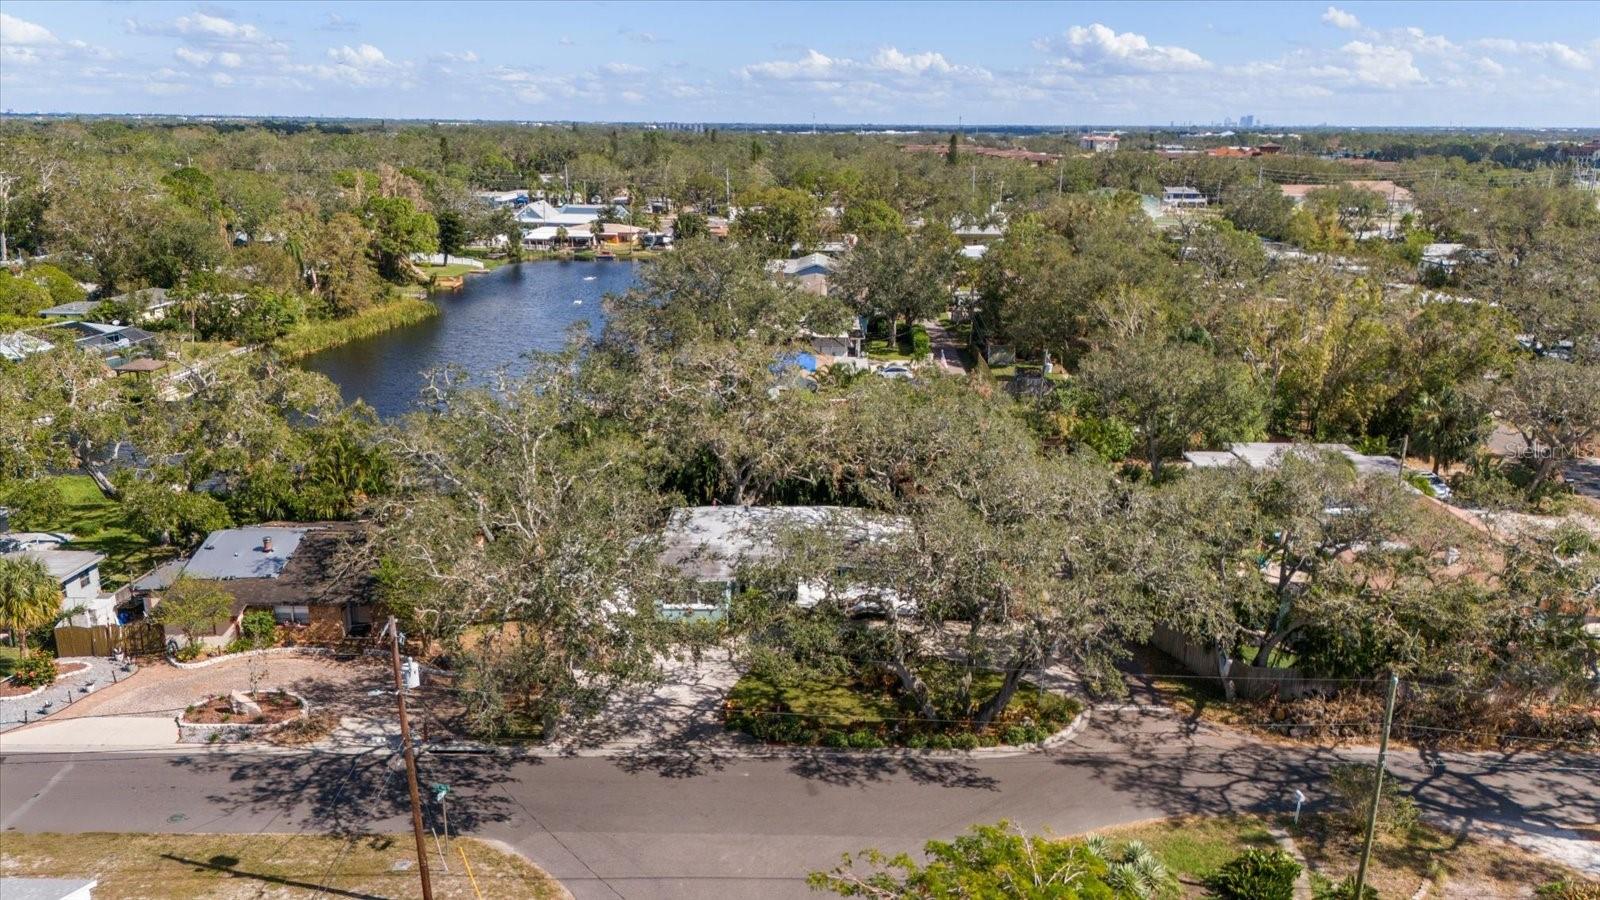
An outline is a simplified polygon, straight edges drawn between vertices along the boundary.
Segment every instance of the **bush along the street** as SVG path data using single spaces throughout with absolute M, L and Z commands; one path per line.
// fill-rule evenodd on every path
M 1219 896 L 1228 900 L 1292 900 L 1296 881 L 1301 871 L 1301 866 L 1285 851 L 1278 849 L 1249 849 L 1224 864 L 1207 882 L 1207 886 Z

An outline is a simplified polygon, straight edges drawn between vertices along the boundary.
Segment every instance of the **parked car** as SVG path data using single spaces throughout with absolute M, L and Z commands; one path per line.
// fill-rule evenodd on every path
M 1408 478 L 1414 481 L 1419 481 L 1426 484 L 1436 499 L 1445 500 L 1451 496 L 1451 490 L 1445 480 L 1437 474 L 1431 471 L 1407 467 L 1406 471 Z
M 912 370 L 906 365 L 902 363 L 889 363 L 877 369 L 877 374 L 883 377 L 891 379 L 909 379 L 913 378 Z

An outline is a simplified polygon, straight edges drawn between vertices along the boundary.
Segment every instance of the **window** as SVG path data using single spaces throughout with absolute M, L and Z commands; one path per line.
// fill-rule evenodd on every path
M 304 625 L 309 624 L 309 607 L 304 605 L 296 605 L 280 604 L 274 606 L 273 610 L 275 621 L 279 624 L 289 624 Z
M 84 573 L 79 580 L 79 586 L 83 588 L 89 588 L 91 581 L 91 577 L 89 573 Z

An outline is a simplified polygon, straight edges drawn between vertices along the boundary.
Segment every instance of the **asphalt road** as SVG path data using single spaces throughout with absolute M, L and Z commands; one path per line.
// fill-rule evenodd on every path
M 820 755 L 788 759 L 708 758 L 687 754 L 658 757 L 553 759 L 423 755 L 423 781 L 451 784 L 451 824 L 510 844 L 558 877 L 578 898 L 805 897 L 804 873 L 833 865 L 846 852 L 875 847 L 888 851 L 914 850 L 929 838 L 954 836 L 973 824 L 1007 818 L 1029 829 L 1050 828 L 1062 834 L 1165 815 L 1288 808 L 1296 787 L 1318 800 L 1327 767 L 1343 758 L 1334 752 L 1261 745 L 1226 734 L 1197 731 L 1171 718 L 1134 716 L 1126 721 L 1101 720 L 1063 750 L 998 759 Z M 407 830 L 403 769 L 389 754 L 339 755 L 233 753 L 13 755 L 0 759 L 0 827 L 33 831 L 270 832 Z M 1600 822 L 1600 761 L 1584 756 L 1432 756 L 1405 749 L 1391 758 L 1428 813 L 1445 823 L 1506 824 L 1537 836 Z

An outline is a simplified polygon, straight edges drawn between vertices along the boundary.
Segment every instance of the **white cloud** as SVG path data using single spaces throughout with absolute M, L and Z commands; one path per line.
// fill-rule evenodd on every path
M 446 52 L 435 55 L 432 59 L 439 62 L 460 63 L 470 64 L 479 62 L 480 58 L 477 53 L 471 50 L 458 53 Z
M 1321 16 L 1322 22 L 1344 30 L 1355 30 L 1361 27 L 1360 21 L 1354 14 L 1330 5 Z
M 380 49 L 370 44 L 363 43 L 353 48 L 347 45 L 336 48 L 331 48 L 327 51 L 329 58 L 339 65 L 360 69 L 384 68 L 392 65 Z
M 1493 77 L 1503 76 L 1506 72 L 1506 68 L 1502 65 L 1493 59 L 1488 57 L 1480 57 L 1476 62 L 1479 69 L 1484 73 Z
M 1370 85 L 1393 88 L 1425 82 L 1426 78 L 1414 64 L 1412 55 L 1409 51 L 1390 46 L 1376 45 L 1363 41 L 1351 41 L 1341 48 L 1349 67 L 1349 74 L 1359 81 Z
M 218 54 L 217 60 L 220 65 L 227 68 L 238 68 L 243 65 L 243 57 L 238 53 L 226 51 Z
M 213 58 L 213 54 L 209 52 L 192 50 L 186 47 L 179 47 L 174 52 L 174 56 L 181 61 L 197 67 L 208 65 Z
M 0 44 L 16 47 L 37 46 L 54 44 L 59 41 L 51 31 L 43 26 L 0 12 Z
M 0 44 L 0 59 L 16 65 L 31 65 L 36 63 L 40 60 L 40 56 L 33 48 L 22 46 L 15 46 L 8 44 Z
M 210 75 L 210 80 L 213 85 L 219 87 L 226 87 L 231 86 L 235 83 L 235 79 L 230 75 L 224 72 L 217 72 Z
M 1479 47 L 1504 53 L 1524 55 L 1577 71 L 1588 71 L 1594 67 L 1594 60 L 1583 52 L 1563 43 L 1555 41 L 1545 42 L 1531 42 L 1492 38 L 1476 42 Z M 1600 46 L 1596 46 L 1596 55 L 1600 57 Z
M 886 47 L 879 50 L 872 59 L 872 66 L 878 70 L 910 75 L 931 71 L 943 73 L 951 71 L 954 67 L 939 52 L 928 52 L 916 54 L 906 54 L 893 47 Z
M 562 46 L 571 46 L 575 45 L 575 41 L 569 36 L 564 35 L 558 40 L 558 44 Z
M 255 26 L 247 23 L 238 23 L 223 17 L 197 11 L 192 14 L 178 18 L 174 23 L 175 30 L 180 34 L 212 42 L 236 44 L 261 44 L 271 42 L 271 38 Z
M 1206 69 L 1211 65 L 1198 54 L 1184 47 L 1152 44 L 1144 35 L 1131 32 L 1119 33 L 1099 22 L 1088 26 L 1072 26 L 1063 35 L 1034 42 L 1037 48 L 1060 55 L 1058 63 L 1070 69 L 1142 72 L 1167 72 Z
M 981 67 L 952 64 L 939 52 L 906 53 L 893 46 L 886 46 L 878 50 L 871 58 L 864 60 L 828 56 L 814 49 L 808 49 L 803 57 L 791 60 L 780 60 L 751 64 L 737 71 L 746 79 L 840 83 L 846 81 L 870 81 L 878 79 L 892 79 L 911 84 L 924 77 L 958 75 L 983 80 L 991 79 L 993 74 Z
M 609 74 L 618 76 L 635 75 L 644 73 L 646 69 L 640 66 L 632 64 L 619 62 L 610 62 L 601 66 L 601 70 Z

